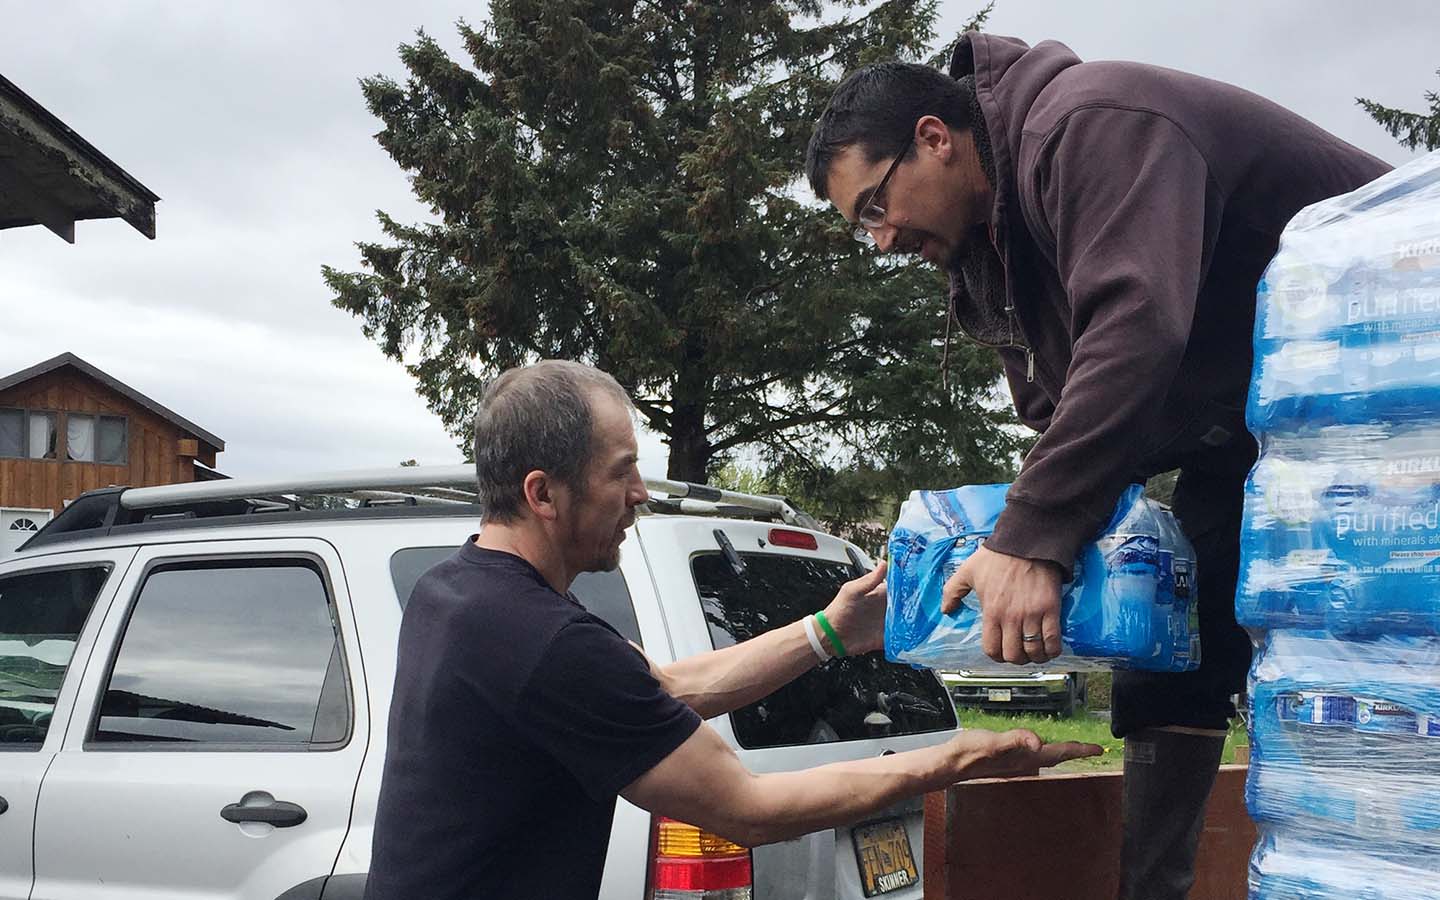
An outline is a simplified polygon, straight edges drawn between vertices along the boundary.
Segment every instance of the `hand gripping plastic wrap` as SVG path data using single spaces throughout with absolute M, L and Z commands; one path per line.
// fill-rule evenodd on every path
M 1194 593 L 1195 553 L 1171 514 L 1133 485 L 1121 496 L 1111 519 L 1093 541 L 1082 547 L 1070 582 L 1062 586 L 1061 623 L 1063 655 L 1044 667 L 1069 671 L 1123 667 L 1164 671 L 1181 671 L 1198 667 L 1200 651 Z M 889 543 L 888 602 L 885 626 L 886 656 L 891 660 L 923 667 L 1009 673 L 1041 667 L 994 662 L 982 653 L 983 599 L 971 592 L 952 616 L 941 613 L 942 586 L 995 528 L 1009 484 L 966 486 L 948 491 L 914 491 L 903 505 Z
M 1306 208 L 1292 220 L 1259 288 L 1255 336 L 1255 360 L 1247 417 L 1262 449 L 1246 488 L 1236 615 L 1258 645 L 1249 685 L 1251 756 L 1246 802 L 1262 833 L 1249 872 L 1251 900 L 1405 899 L 1440 896 L 1440 152 L 1390 173 L 1358 191 Z

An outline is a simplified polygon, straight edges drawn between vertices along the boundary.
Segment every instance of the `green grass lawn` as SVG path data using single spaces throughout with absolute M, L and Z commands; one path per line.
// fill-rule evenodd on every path
M 957 712 L 962 727 L 1002 731 L 1018 728 L 1030 729 L 1046 741 L 1080 741 L 1098 744 L 1104 748 L 1104 753 L 1097 757 L 1075 760 L 1057 767 L 1055 771 L 1081 772 L 1088 771 L 1119 770 L 1123 764 L 1123 741 L 1111 737 L 1109 722 L 1089 712 L 1081 712 L 1070 718 L 1041 714 L 1012 714 L 983 712 L 972 708 L 958 707 Z M 1248 737 L 1242 725 L 1237 721 L 1232 724 L 1222 756 L 1222 763 L 1234 763 L 1235 746 L 1248 745 Z

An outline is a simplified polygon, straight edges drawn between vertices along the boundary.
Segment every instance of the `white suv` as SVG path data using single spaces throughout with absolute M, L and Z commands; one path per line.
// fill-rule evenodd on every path
M 226 482 L 96 491 L 82 495 L 0 570 L 0 900 L 133 900 L 169 897 L 261 900 L 342 900 L 361 897 L 368 865 L 402 608 L 417 577 L 475 532 L 480 512 L 466 496 L 474 470 L 410 468 L 280 482 Z M 820 608 L 867 561 L 856 547 L 819 531 L 782 501 L 672 482 L 654 482 L 654 498 L 631 530 L 618 572 L 582 575 L 573 590 L 584 603 L 663 663 L 742 640 Z M 602 889 L 605 898 L 919 898 L 923 820 L 918 798 L 862 823 L 748 851 L 718 846 L 716 859 L 658 856 L 653 817 L 621 800 L 617 808 Z M 956 729 L 954 710 L 935 675 L 888 663 L 875 655 L 829 662 L 767 698 L 713 722 L 753 772 L 794 769 L 940 743 Z M 556 846 L 555 865 L 566 865 L 565 847 Z

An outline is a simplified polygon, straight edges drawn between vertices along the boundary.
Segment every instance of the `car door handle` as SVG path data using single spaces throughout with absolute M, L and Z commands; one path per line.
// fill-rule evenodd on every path
M 240 802 L 227 805 L 219 812 L 222 818 L 235 824 L 250 823 L 263 823 L 279 828 L 294 827 L 306 821 L 308 814 L 304 808 L 295 803 L 275 800 L 267 794 L 258 792 L 244 796 Z
M 0 814 L 4 814 L 8 810 L 9 806 L 8 802 L 2 797 L 0 797 Z

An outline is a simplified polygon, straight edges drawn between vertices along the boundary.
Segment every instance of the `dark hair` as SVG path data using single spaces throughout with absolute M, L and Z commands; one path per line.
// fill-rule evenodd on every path
M 869 163 L 898 153 L 922 116 L 935 115 L 953 129 L 966 130 L 972 125 L 969 103 L 956 81 L 945 73 L 927 65 L 890 61 L 868 65 L 848 75 L 835 90 L 810 139 L 806 155 L 806 176 L 819 199 L 828 199 L 828 172 L 835 158 L 850 145 L 858 145 Z
M 524 480 L 530 472 L 540 469 L 572 489 L 581 490 L 593 456 L 593 396 L 607 393 L 629 407 L 632 403 L 621 386 L 607 373 L 579 363 L 561 360 L 547 360 L 503 372 L 484 389 L 474 421 L 474 452 L 479 498 L 486 521 L 513 522 L 525 507 Z

